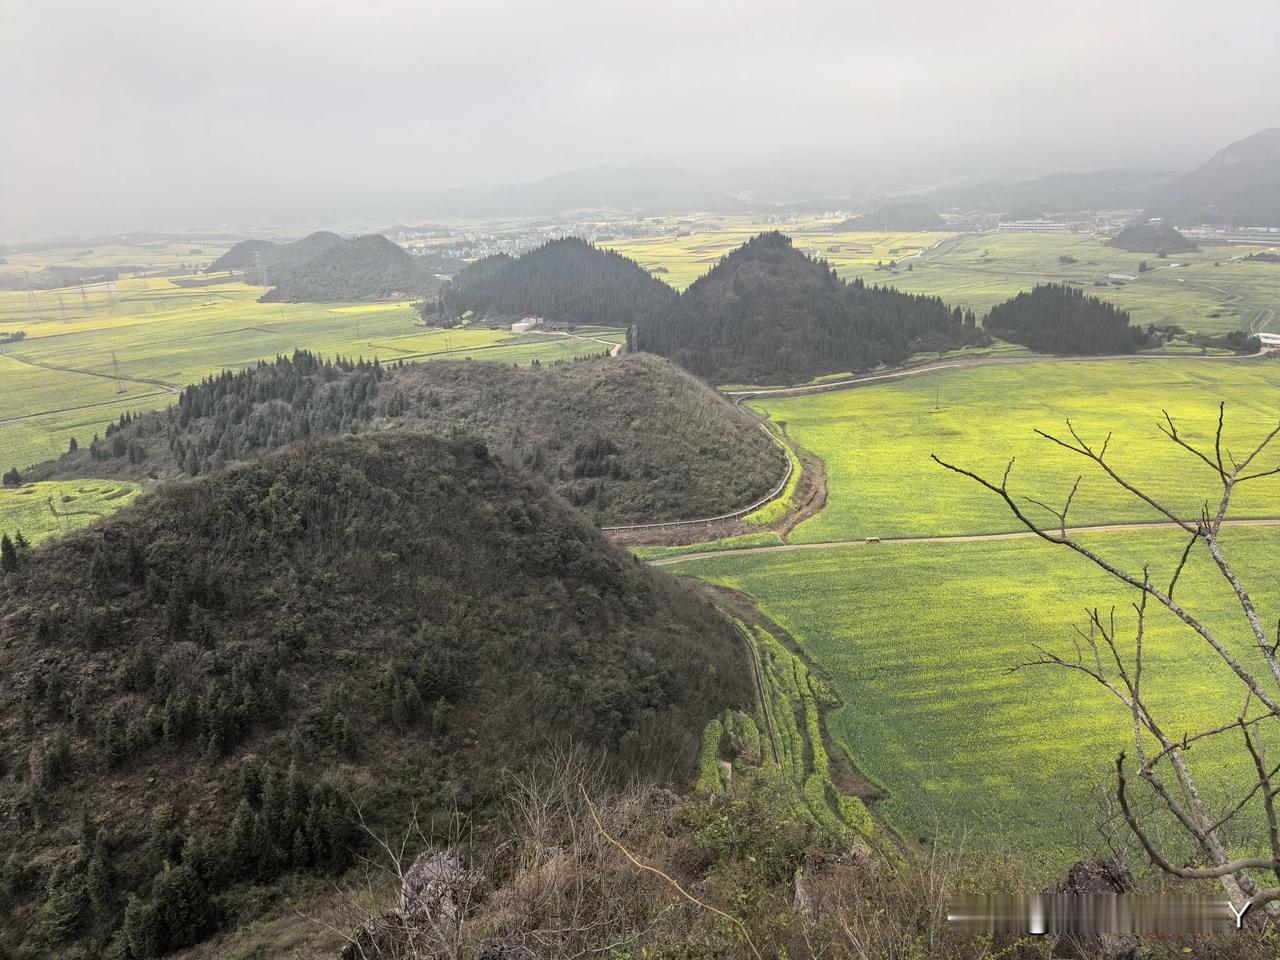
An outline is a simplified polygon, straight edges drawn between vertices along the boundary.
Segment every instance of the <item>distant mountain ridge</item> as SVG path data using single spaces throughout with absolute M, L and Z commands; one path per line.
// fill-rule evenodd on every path
M 1022 210 L 1058 212 L 1110 209 L 1141 209 L 1165 185 L 1175 180 L 1180 174 L 1164 171 L 1114 170 L 1077 173 L 1065 172 L 1025 179 L 996 180 L 967 185 L 937 188 L 923 194 L 923 198 L 936 207 L 984 210 L 995 215 Z
M 902 231 L 923 231 L 942 230 L 946 228 L 946 223 L 929 204 L 917 201 L 899 201 L 886 204 L 872 213 L 861 215 L 847 220 L 838 225 L 837 229 L 853 231 L 879 230 Z
M 1181 227 L 1204 223 L 1228 224 L 1236 227 L 1259 226 L 1280 226 L 1280 127 L 1265 129 L 1221 149 L 1205 164 L 1161 189 L 1152 199 L 1145 212 L 1147 217 L 1162 217 Z
M 461 267 L 456 261 L 416 257 L 378 233 L 345 239 L 330 231 L 319 231 L 292 242 L 280 244 L 263 240 L 246 240 L 234 246 L 207 268 L 211 274 L 226 270 L 243 272 L 247 282 L 273 287 L 260 299 L 264 302 L 324 302 L 386 299 L 393 297 L 420 297 L 434 293 L 441 282 L 437 274 Z

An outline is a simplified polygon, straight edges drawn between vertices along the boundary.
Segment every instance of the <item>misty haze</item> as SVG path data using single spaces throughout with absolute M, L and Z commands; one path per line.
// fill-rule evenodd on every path
M 1255 0 L 1114 4 L 542 3 L 7 1 L 0 9 L 6 135 L 0 138 L 0 960 L 435 960 L 765 960 L 1262 960 L 1275 957 L 1280 909 L 1280 583 L 1280 6 Z

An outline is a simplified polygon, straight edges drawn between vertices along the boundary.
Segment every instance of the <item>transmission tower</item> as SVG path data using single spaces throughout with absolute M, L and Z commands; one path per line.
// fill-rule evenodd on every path
M 118 361 L 114 352 L 111 355 L 113 366 L 113 370 L 116 382 L 116 393 L 119 394 L 126 392 L 119 370 Z

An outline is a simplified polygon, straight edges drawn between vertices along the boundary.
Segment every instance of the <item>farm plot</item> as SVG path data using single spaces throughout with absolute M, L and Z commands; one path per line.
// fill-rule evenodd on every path
M 967 832 L 970 844 L 1011 848 L 1030 844 L 1063 858 L 1089 829 L 1091 783 L 1111 783 L 1113 759 L 1132 734 L 1127 712 L 1097 684 L 1078 673 L 1042 668 L 1009 672 L 1035 655 L 1034 643 L 1070 656 L 1073 650 L 1072 624 L 1082 623 L 1084 606 L 1115 607 L 1126 645 L 1131 643 L 1130 597 L 1084 560 L 1035 539 L 976 543 L 861 546 L 722 556 L 685 562 L 669 569 L 743 591 L 760 601 L 761 611 L 791 633 L 826 676 L 843 704 L 827 717 L 830 733 L 863 774 L 888 793 L 877 809 L 889 824 L 913 838 Z M 1149 618 L 1143 685 L 1169 725 L 1179 732 L 1233 718 L 1240 707 L 1239 684 L 1201 642 L 1163 611 Z M 1274 623 L 1280 611 L 1280 588 L 1269 574 L 1280 546 L 1280 530 L 1235 528 L 1224 539 L 1225 549 L 1248 580 L 1264 622 Z M 1152 563 L 1153 577 L 1167 576 L 1183 545 L 1172 532 L 1093 534 L 1088 543 L 1129 564 Z M 1218 627 L 1239 624 L 1239 607 L 1207 560 L 1196 555 L 1179 588 L 1184 603 Z M 1212 802 L 1245 772 L 1208 746 L 1194 758 Z M 1227 631 L 1236 653 L 1253 663 L 1239 630 Z
M 948 303 L 972 309 L 981 316 L 995 304 L 1043 282 L 1071 283 L 1128 311 L 1138 324 L 1174 324 L 1192 332 L 1213 333 L 1247 328 L 1260 311 L 1280 309 L 1280 264 L 1243 260 L 1249 254 L 1267 249 L 1260 246 L 1206 246 L 1199 251 L 1161 258 L 1154 254 L 1135 253 L 1108 246 L 1103 238 L 1093 236 L 1000 234 L 966 237 L 933 250 L 897 269 L 877 269 L 875 264 L 834 261 L 840 274 L 908 292 L 939 296 Z M 1272 321 L 1271 329 L 1279 329 L 1280 321 Z
M 603 243 L 607 247 L 633 259 L 678 290 L 682 290 L 713 267 L 722 257 L 760 232 L 780 229 L 791 236 L 797 249 L 828 261 L 839 270 L 853 270 L 895 260 L 907 261 L 952 235 L 946 232 L 920 233 L 853 232 L 834 230 L 837 221 L 809 221 L 781 226 L 747 218 L 726 218 L 720 230 L 694 232 L 684 235 L 645 238 Z
M 1235 453 L 1280 423 L 1280 364 L 1269 358 L 1239 360 L 1162 359 L 994 365 L 921 374 L 897 382 L 791 398 L 759 398 L 749 404 L 785 428 L 792 439 L 825 461 L 828 485 L 827 507 L 792 531 L 792 542 L 824 542 L 879 537 L 906 537 L 1005 532 L 1021 529 L 1007 511 L 970 481 L 944 470 L 930 459 L 930 454 L 998 478 L 1011 458 L 1017 458 L 1009 481 L 1014 492 L 1061 505 L 1077 475 L 1084 475 L 1069 517 L 1075 526 L 1162 520 L 1154 510 L 1117 489 L 1087 460 L 1035 435 L 1036 428 L 1062 436 L 1069 418 L 1086 440 L 1099 445 L 1115 431 L 1109 458 L 1118 471 L 1147 483 L 1175 509 L 1196 516 L 1206 499 L 1215 497 L 1213 473 L 1158 432 L 1161 410 L 1167 410 L 1192 443 L 1211 442 L 1219 400 L 1227 401 L 1226 444 Z M 1241 488 L 1232 512 L 1237 518 L 1280 516 L 1274 497 L 1256 488 Z M 1033 516 L 1050 523 L 1049 513 L 1028 505 Z
M 0 532 L 13 536 L 19 533 L 33 545 L 49 537 L 83 527 L 127 504 L 142 490 L 137 484 L 119 481 L 93 480 L 51 481 L 25 484 L 17 488 L 0 488 Z

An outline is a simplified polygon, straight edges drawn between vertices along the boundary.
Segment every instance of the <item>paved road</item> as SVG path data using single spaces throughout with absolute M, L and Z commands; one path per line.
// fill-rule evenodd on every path
M 706 551 L 658 559 L 648 561 L 655 566 L 671 565 L 682 562 L 741 554 L 768 553 L 828 548 L 889 546 L 906 544 L 978 542 L 1023 539 L 1038 536 L 1029 530 L 999 533 L 918 537 L 883 538 L 877 543 L 868 543 L 865 539 L 811 543 L 796 543 Z M 1146 523 L 1127 523 L 1072 527 L 1066 528 L 1069 534 L 1081 534 L 1170 529 L 1180 529 L 1176 523 L 1166 521 Z M 1280 526 L 1280 518 L 1224 520 L 1223 526 Z
M 726 395 L 741 399 L 759 396 L 787 396 L 892 381 L 942 370 L 975 368 L 985 366 L 1027 364 L 1138 361 L 1173 359 L 1204 361 L 1240 361 L 1264 355 L 1267 351 L 1261 350 L 1255 353 L 1244 355 L 1209 355 L 1152 353 L 1121 355 L 1087 356 L 1035 356 L 959 358 L 954 360 L 937 361 L 917 366 L 835 381 L 792 387 L 774 387 L 751 390 L 725 391 Z

